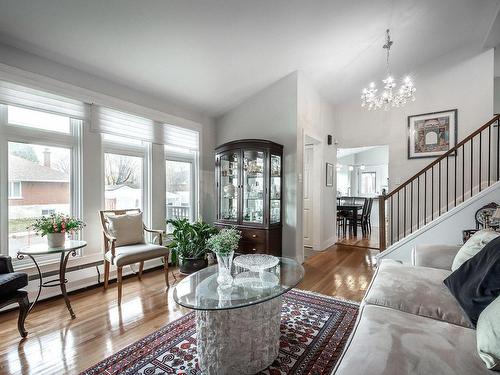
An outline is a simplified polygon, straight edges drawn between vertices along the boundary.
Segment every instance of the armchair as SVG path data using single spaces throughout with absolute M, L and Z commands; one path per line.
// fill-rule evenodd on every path
M 28 298 L 28 293 L 25 291 L 20 289 L 28 285 L 28 278 L 26 273 L 16 272 L 15 273 L 12 265 L 11 258 L 7 256 L 0 256 L 0 308 L 10 304 L 17 303 L 19 304 L 19 308 L 18 329 L 20 334 L 23 338 L 27 336 L 28 332 L 25 330 L 24 323 L 29 311 L 30 306 Z
M 139 263 L 138 277 L 141 281 L 144 264 L 144 261 L 157 258 L 163 258 L 164 262 L 164 272 L 166 285 L 169 289 L 168 270 L 168 265 L 169 249 L 163 245 L 162 238 L 163 230 L 157 230 L 149 229 L 143 224 L 142 217 L 142 212 L 138 209 L 131 209 L 127 210 L 106 210 L 100 211 L 104 245 L 104 289 L 108 289 L 110 265 L 117 266 L 118 305 L 121 305 L 122 293 L 122 272 L 123 266 Z M 144 236 L 144 232 L 155 234 L 153 241 L 158 243 L 146 243 Z

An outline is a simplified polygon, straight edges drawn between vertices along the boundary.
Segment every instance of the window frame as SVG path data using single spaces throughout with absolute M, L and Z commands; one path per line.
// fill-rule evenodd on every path
M 18 200 L 23 199 L 22 190 L 22 182 L 20 181 L 7 181 L 8 183 L 8 200 Z M 11 192 L 16 189 L 14 189 L 14 184 L 19 184 L 19 194 L 17 195 L 12 195 Z
M 8 234 L 9 235 L 8 223 L 9 201 L 8 161 L 9 157 L 8 148 L 9 143 L 20 143 L 51 147 L 65 148 L 69 150 L 71 170 L 70 177 L 70 212 L 72 216 L 81 217 L 82 211 L 82 130 L 84 121 L 67 116 L 70 120 L 70 133 L 65 133 L 17 125 L 8 123 L 8 105 L 0 103 L 0 205 L 6 208 L 0 215 L 0 254 L 11 256 L 16 267 L 23 268 L 32 267 L 31 261 L 27 258 L 20 260 L 10 254 Z M 40 266 L 56 263 L 60 260 L 58 255 L 37 256 L 37 261 Z M 77 233 L 74 238 L 80 238 L 82 233 Z M 77 256 L 81 256 L 80 251 Z
M 191 151 L 187 153 L 183 153 L 175 152 L 168 150 L 168 146 L 164 146 L 165 159 L 164 168 L 166 168 L 166 162 L 169 161 L 191 163 L 191 189 L 192 193 L 190 199 L 191 210 L 190 221 L 193 222 L 199 220 L 199 203 L 198 199 L 199 195 L 199 152 Z M 166 179 L 165 175 L 165 192 L 167 192 Z M 166 200 L 165 202 L 165 210 L 166 208 Z M 166 217 L 166 211 L 165 214 Z

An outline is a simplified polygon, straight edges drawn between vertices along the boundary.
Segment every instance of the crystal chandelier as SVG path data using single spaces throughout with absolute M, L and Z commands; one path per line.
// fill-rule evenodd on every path
M 361 98 L 362 101 L 361 106 L 366 107 L 370 110 L 374 110 L 382 108 L 387 111 L 390 107 L 397 107 L 404 106 L 409 100 L 414 101 L 415 97 L 414 95 L 416 90 L 410 77 L 406 76 L 398 90 L 396 90 L 396 82 L 390 73 L 389 62 L 390 49 L 393 43 L 394 42 L 390 39 L 389 28 L 386 31 L 386 42 L 383 46 L 386 51 L 386 58 L 387 78 L 383 80 L 384 86 L 383 92 L 379 95 L 376 95 L 378 91 L 374 82 L 370 83 L 369 88 L 363 88 Z

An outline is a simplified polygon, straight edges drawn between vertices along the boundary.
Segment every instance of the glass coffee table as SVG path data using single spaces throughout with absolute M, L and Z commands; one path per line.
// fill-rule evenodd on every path
M 271 365 L 278 355 L 279 348 L 282 295 L 297 285 L 304 277 L 304 267 L 294 260 L 287 258 L 278 258 L 278 264 L 269 269 L 253 272 L 233 265 L 233 285 L 221 287 L 217 284 L 218 266 L 214 265 L 197 272 L 185 278 L 176 285 L 173 291 L 174 300 L 181 306 L 196 310 L 197 350 L 199 366 L 203 374 L 255 374 Z

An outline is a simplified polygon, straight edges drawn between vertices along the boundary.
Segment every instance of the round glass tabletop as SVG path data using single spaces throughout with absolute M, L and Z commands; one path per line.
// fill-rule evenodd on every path
M 30 255 L 49 254 L 56 253 L 60 253 L 64 252 L 73 251 L 84 247 L 87 245 L 87 241 L 72 240 L 66 240 L 64 246 L 60 247 L 52 248 L 48 247 L 47 243 L 43 243 L 25 247 L 19 250 L 17 254 Z
M 173 291 L 174 300 L 180 305 L 194 310 L 221 310 L 237 308 L 253 305 L 278 297 L 296 286 L 302 279 L 304 275 L 304 268 L 293 259 L 278 257 L 279 263 L 271 268 L 255 272 L 233 265 L 232 271 L 233 281 L 231 286 L 221 286 L 217 283 L 218 265 L 211 266 L 186 277 L 177 284 Z

